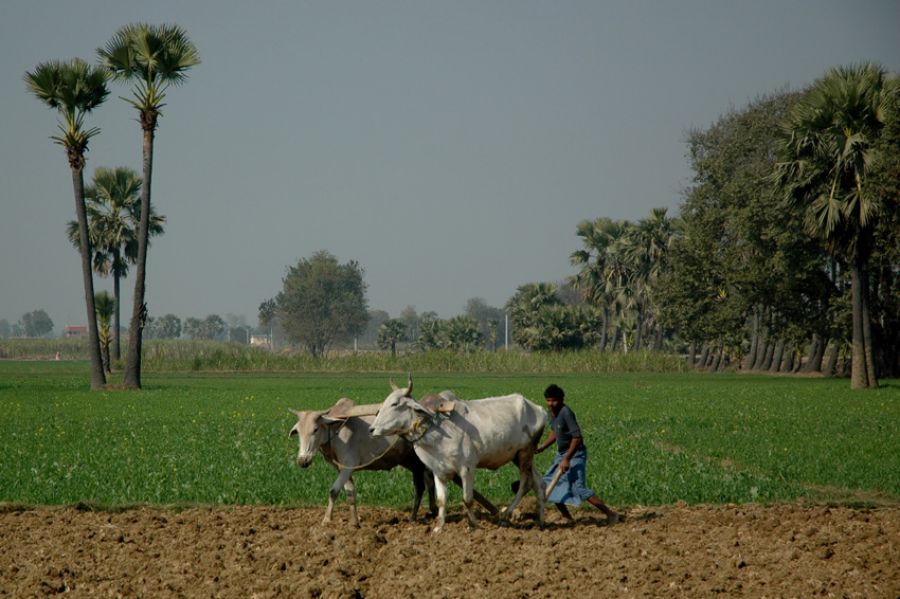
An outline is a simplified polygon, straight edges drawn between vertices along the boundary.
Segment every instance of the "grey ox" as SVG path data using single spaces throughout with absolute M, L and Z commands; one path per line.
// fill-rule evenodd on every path
M 542 477 L 533 467 L 533 457 L 547 421 L 545 410 L 519 394 L 460 402 L 451 391 L 429 396 L 418 402 L 411 397 L 412 379 L 405 390 L 396 388 L 384 401 L 370 429 L 373 436 L 399 435 L 412 443 L 419 458 L 434 474 L 438 509 L 438 516 L 433 532 L 439 532 L 445 524 L 447 481 L 458 475 L 462 479 L 463 497 L 470 528 L 477 526 L 472 508 L 475 468 L 496 469 L 512 461 L 519 467 L 519 488 L 513 501 L 500 517 L 503 525 L 529 488 L 534 489 L 537 497 L 539 524 L 544 525 L 544 489 Z
M 400 437 L 373 437 L 369 430 L 380 404 L 356 406 L 348 399 L 341 399 L 327 411 L 289 411 L 297 417 L 297 422 L 290 432 L 290 436 L 297 435 L 299 446 L 296 462 L 299 467 L 306 468 L 311 464 L 317 452 L 321 452 L 325 460 L 338 470 L 338 477 L 330 488 L 328 505 L 323 521 L 324 525 L 331 522 L 336 499 L 342 488 L 346 491 L 351 513 L 352 525 L 358 527 L 359 522 L 356 504 L 355 484 L 351 475 L 357 470 L 389 470 L 401 465 L 412 473 L 415 492 L 415 497 L 410 519 L 415 520 L 425 488 L 428 487 L 430 511 L 435 512 L 434 486 L 430 474 L 413 450 L 412 444 Z M 478 494 L 479 501 L 494 514 L 498 511 L 491 503 Z

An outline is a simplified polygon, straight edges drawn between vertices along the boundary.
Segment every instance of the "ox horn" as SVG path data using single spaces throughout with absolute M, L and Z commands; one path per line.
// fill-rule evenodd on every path
M 413 382 L 411 377 L 411 373 L 409 374 L 408 375 L 408 386 L 407 386 L 405 395 L 408 397 L 412 397 L 413 386 Z
M 295 410 L 290 408 L 288 408 L 288 411 L 292 414 L 299 418 L 301 416 L 301 412 Z
M 392 379 L 389 379 L 390 385 L 392 389 L 392 391 L 397 391 L 398 389 L 397 385 L 396 385 Z

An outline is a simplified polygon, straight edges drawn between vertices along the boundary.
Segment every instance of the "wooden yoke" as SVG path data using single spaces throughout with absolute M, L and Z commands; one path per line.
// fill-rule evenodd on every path
M 347 398 L 341 398 L 328 410 L 323 414 L 328 418 L 336 420 L 343 420 L 351 417 L 368 416 L 372 416 L 376 415 L 382 404 L 367 404 L 356 406 L 353 401 Z

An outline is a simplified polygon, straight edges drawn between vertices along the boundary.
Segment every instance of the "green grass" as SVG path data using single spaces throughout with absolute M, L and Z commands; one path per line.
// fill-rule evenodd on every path
M 361 403 L 379 401 L 387 394 L 389 374 L 303 373 L 191 373 L 145 374 L 145 390 L 89 392 L 86 362 L 0 362 L 0 502 L 31 504 L 69 504 L 84 502 L 109 507 L 136 504 L 323 504 L 335 472 L 319 459 L 306 471 L 293 466 L 298 444 L 286 435 L 295 421 L 286 408 L 323 409 L 344 395 Z M 900 502 L 900 382 L 892 380 L 876 391 L 851 392 L 847 380 L 775 378 L 740 375 L 665 374 L 603 374 L 517 375 L 413 373 L 418 393 L 453 388 L 462 399 L 517 392 L 540 402 L 544 387 L 551 381 L 563 386 L 584 430 L 589 451 L 588 482 L 613 506 L 668 504 L 681 500 L 689 503 L 768 502 L 807 499 L 847 503 Z M 409 474 L 399 469 L 389 473 L 356 473 L 360 503 L 408 507 L 412 494 Z M 517 477 L 512 465 L 495 472 L 478 472 L 477 487 L 499 504 L 509 499 L 509 483 Z M 547 452 L 539 456 L 539 466 L 544 469 L 553 457 Z M 399 371 L 391 374 L 398 383 L 406 376 Z M 459 492 L 451 489 L 451 501 L 458 502 Z
M 688 370 L 685 360 L 676 354 L 647 351 L 624 353 L 587 350 L 569 352 L 475 351 L 470 353 L 436 350 L 424 352 L 403 350 L 395 356 L 386 351 L 332 351 L 324 358 L 316 358 L 304 351 L 287 351 L 275 353 L 261 348 L 238 344 L 213 341 L 169 340 L 148 340 L 143 347 L 142 371 L 147 372 L 196 372 L 201 371 L 224 372 L 456 372 L 554 373 L 577 372 L 585 373 L 636 372 L 678 372 Z M 59 353 L 63 360 L 88 360 L 87 343 L 82 339 L 58 339 L 0 339 L 0 358 L 47 360 Z M 116 365 L 121 370 L 122 362 Z

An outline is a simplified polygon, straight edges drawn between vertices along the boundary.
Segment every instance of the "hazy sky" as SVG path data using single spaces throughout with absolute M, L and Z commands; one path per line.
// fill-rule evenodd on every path
M 522 283 L 559 280 L 573 273 L 567 257 L 581 245 L 574 231 L 579 220 L 603 216 L 638 220 L 660 205 L 675 213 L 690 175 L 685 156 L 687 129 L 711 125 L 721 114 L 772 90 L 807 86 L 832 66 L 873 59 L 900 72 L 900 3 L 896 1 L 661 1 L 657 2 L 471 1 L 250 2 L 1 0 L 0 5 L 0 317 L 14 322 L 31 309 L 46 309 L 57 327 L 85 322 L 79 258 L 65 237 L 65 223 L 75 218 L 71 179 L 64 151 L 48 139 L 56 132 L 56 114 L 26 93 L 23 74 L 41 61 L 81 57 L 90 61 L 119 27 L 135 20 L 184 26 L 203 58 L 185 85 L 170 91 L 157 134 L 152 197 L 157 210 L 168 218 L 165 235 L 154 242 L 149 255 L 147 298 L 151 315 L 197 316 L 239 314 L 255 325 L 258 304 L 278 293 L 286 267 L 322 248 L 365 267 L 370 307 L 396 315 L 407 305 L 452 317 L 474 296 L 501 307 Z M 85 179 L 99 166 L 127 166 L 141 171 L 141 138 L 134 110 L 120 99 L 129 89 L 115 83 L 109 99 L 87 121 L 103 131 L 91 141 Z M 133 280 L 124 280 L 123 320 L 127 323 Z M 108 279 L 96 279 L 97 289 L 112 288 Z

